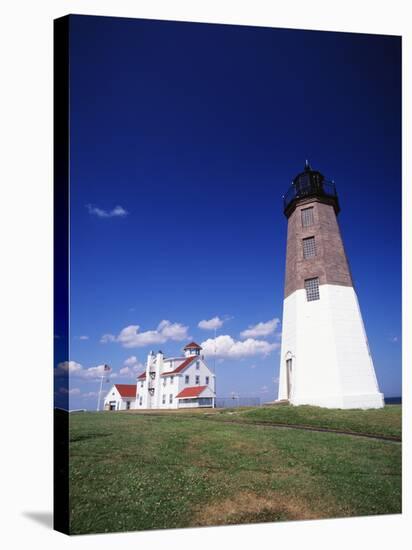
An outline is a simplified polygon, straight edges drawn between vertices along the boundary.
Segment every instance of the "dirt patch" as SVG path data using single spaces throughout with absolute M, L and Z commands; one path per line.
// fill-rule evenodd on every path
M 205 526 L 249 523 L 268 522 L 291 520 L 298 520 L 319 519 L 326 517 L 324 512 L 316 509 L 307 502 L 288 496 L 276 493 L 271 495 L 261 496 L 251 492 L 242 492 L 232 498 L 206 505 L 198 512 L 194 519 L 194 525 Z

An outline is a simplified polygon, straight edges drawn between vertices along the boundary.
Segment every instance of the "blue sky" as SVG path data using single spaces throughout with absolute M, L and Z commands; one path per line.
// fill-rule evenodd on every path
M 313 167 L 335 181 L 341 205 L 339 221 L 364 319 L 380 387 L 388 397 L 401 393 L 401 124 L 400 41 L 397 37 L 109 18 L 73 16 L 70 25 L 70 94 L 71 338 L 71 407 L 95 408 L 98 386 L 95 367 L 106 362 L 112 366 L 116 382 L 130 383 L 150 349 L 161 349 L 168 355 L 178 354 L 189 338 L 201 343 L 213 337 L 213 330 L 199 327 L 199 322 L 217 318 L 222 354 L 217 363 L 219 395 L 258 395 L 264 400 L 274 399 L 277 386 L 282 309 L 286 236 L 286 222 L 282 208 L 282 196 L 308 157 Z

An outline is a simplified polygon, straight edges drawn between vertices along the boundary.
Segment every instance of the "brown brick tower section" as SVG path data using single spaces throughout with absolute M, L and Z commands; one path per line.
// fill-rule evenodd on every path
M 319 277 L 319 285 L 328 284 L 333 284 L 345 286 L 353 286 L 351 275 L 340 232 L 334 207 L 320 198 L 312 199 L 308 198 L 300 201 L 288 218 L 285 288 L 285 298 L 298 289 L 304 288 L 304 281 L 310 278 Z M 313 237 L 315 252 L 313 257 L 304 258 L 304 246 L 303 241 Z M 312 208 L 313 224 L 305 228 L 302 224 L 302 210 Z
M 285 198 L 285 214 L 288 220 L 285 285 L 285 298 L 297 290 L 304 288 L 305 280 L 318 277 L 319 285 L 330 284 L 345 286 L 353 286 L 352 279 L 341 236 L 337 218 L 339 207 L 334 187 L 327 187 L 334 184 L 326 183 L 321 173 L 313 171 L 307 163 L 304 172 L 298 175 L 293 182 L 290 195 Z

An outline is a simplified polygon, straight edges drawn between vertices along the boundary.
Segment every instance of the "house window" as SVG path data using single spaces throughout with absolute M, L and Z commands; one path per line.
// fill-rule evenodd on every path
M 162 397 L 162 404 L 165 404 L 166 402 L 166 394 L 163 394 Z
M 301 210 L 302 227 L 308 227 L 313 225 L 314 223 L 313 211 L 313 207 L 309 207 Z
M 173 384 L 173 382 L 174 376 L 171 376 L 170 379 L 170 383 Z
M 167 379 L 165 376 L 163 379 L 163 386 L 165 386 L 167 381 Z
M 189 375 L 185 375 L 185 384 L 189 384 L 189 379 L 190 381 Z
M 206 376 L 205 379 L 205 384 L 208 385 L 209 385 L 209 376 Z
M 318 300 L 320 299 L 319 288 L 319 279 L 317 276 L 316 278 L 306 279 L 304 282 L 305 289 L 306 291 L 307 301 L 311 301 Z
M 169 404 L 172 404 L 173 402 L 173 394 L 170 394 L 169 397 Z
M 304 259 L 315 257 L 316 255 L 315 237 L 311 237 L 303 239 L 302 244 L 303 242 L 303 255 Z
M 200 376 L 198 375 L 196 375 L 195 382 L 196 384 L 200 384 Z
M 141 407 L 142 403 L 142 399 L 143 401 L 142 397 L 142 395 L 139 400 L 139 404 Z
M 199 370 L 200 368 L 200 361 L 196 361 L 196 369 Z
M 141 386 L 143 389 L 144 383 L 144 381 L 141 381 Z

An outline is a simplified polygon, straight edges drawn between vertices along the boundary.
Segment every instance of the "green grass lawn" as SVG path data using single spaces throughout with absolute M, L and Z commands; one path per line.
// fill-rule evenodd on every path
M 401 405 L 388 405 L 382 409 L 358 410 L 327 409 L 313 406 L 294 406 L 285 405 L 281 406 L 268 406 L 250 409 L 234 409 L 221 411 L 221 415 L 227 419 L 239 420 L 243 421 L 301 425 L 305 426 L 327 428 L 342 431 L 396 437 L 401 438 Z
M 377 428 L 393 434 L 400 425 L 400 407 L 390 406 L 381 411 L 334 411 L 329 418 L 326 411 L 313 412 L 311 407 L 273 407 L 235 411 L 236 415 L 225 412 L 188 414 L 150 415 L 127 413 L 83 413 L 70 415 L 70 486 L 71 530 L 72 534 L 212 525 L 395 513 L 401 512 L 401 447 L 399 443 L 334 434 L 291 429 L 280 429 L 252 424 L 257 421 L 280 422 L 279 417 L 295 423 L 321 422 L 320 416 L 325 413 L 322 426 L 327 422 L 363 432 Z M 227 419 L 237 416 L 251 424 L 227 423 Z M 368 429 L 362 428 L 362 417 Z M 368 413 L 381 413 L 378 418 Z

